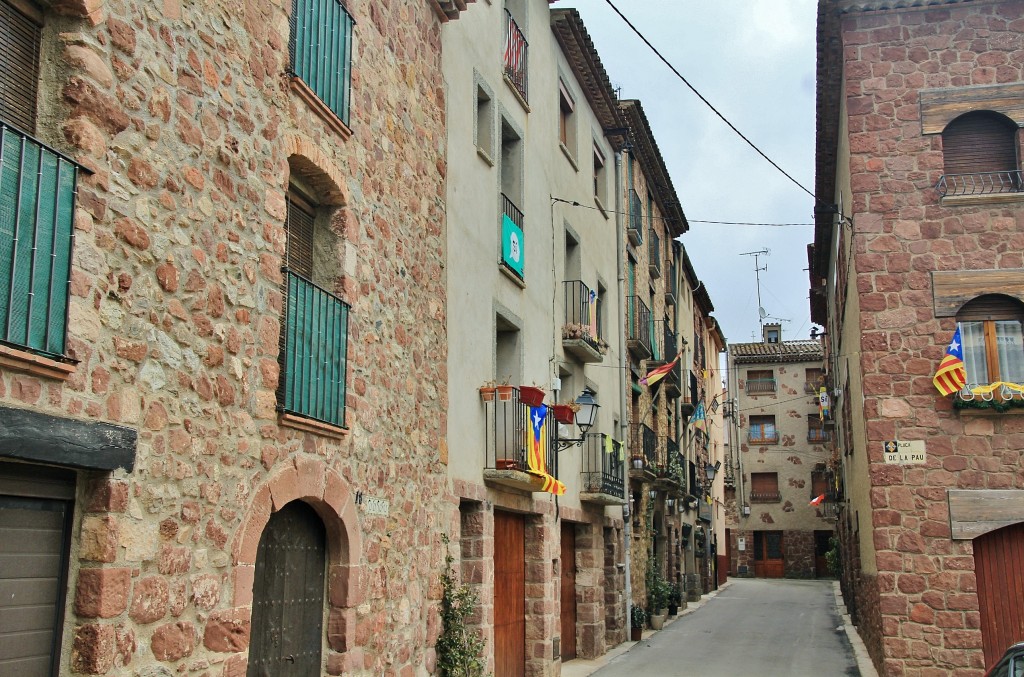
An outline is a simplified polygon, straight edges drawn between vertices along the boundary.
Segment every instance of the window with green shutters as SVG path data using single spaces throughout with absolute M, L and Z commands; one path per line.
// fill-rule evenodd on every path
M 314 269 L 313 257 L 314 235 L 318 213 L 316 206 L 292 191 L 289 195 L 286 227 L 287 233 L 287 247 L 284 283 L 285 316 L 281 331 L 279 360 L 281 373 L 278 389 L 278 405 L 283 412 L 311 419 L 342 428 L 346 427 L 345 411 L 347 372 L 347 350 L 349 305 L 313 281 Z
M 312 91 L 345 125 L 349 124 L 353 19 L 342 3 L 337 0 L 293 0 L 289 46 L 292 74 L 301 79 Z

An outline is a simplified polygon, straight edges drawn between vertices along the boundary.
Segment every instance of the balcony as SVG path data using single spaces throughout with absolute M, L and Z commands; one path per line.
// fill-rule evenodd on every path
M 640 297 L 634 295 L 627 298 L 627 347 L 631 353 L 639 359 L 646 359 L 652 357 L 651 317 L 650 310 Z
M 657 437 L 653 429 L 645 424 L 633 423 L 630 427 L 630 450 L 632 459 L 642 458 L 645 470 L 652 476 L 657 463 Z
M 760 444 L 764 445 L 771 444 L 778 444 L 779 440 L 779 436 L 778 432 L 774 427 L 760 426 L 752 426 L 748 432 L 748 441 L 752 444 Z
M 340 428 L 346 428 L 345 412 L 347 365 L 347 332 L 349 305 L 303 277 L 285 268 L 286 299 L 285 325 L 282 329 L 280 358 L 281 378 L 278 391 L 279 408 L 284 414 L 309 419 Z
M 770 491 L 751 491 L 749 501 L 751 503 L 776 503 L 781 501 L 781 495 L 778 490 Z
M 508 196 L 502 193 L 502 239 L 501 262 L 502 268 L 520 282 L 524 279 L 525 258 L 524 239 L 524 217 L 522 212 Z
M 582 485 L 580 499 L 583 502 L 605 505 L 625 505 L 624 470 L 625 466 L 623 444 L 602 433 L 588 433 L 585 438 L 583 450 Z
M 639 246 L 642 242 L 643 224 L 641 200 L 636 190 L 631 188 L 629 191 L 629 210 L 627 228 L 627 235 L 630 243 L 634 246 Z
M 657 488 L 668 492 L 674 495 L 681 494 L 684 487 L 681 467 L 682 459 L 679 455 L 678 443 L 669 437 L 665 436 L 663 442 L 664 454 L 661 458 L 655 472 L 656 478 L 654 483 Z
M 662 254 L 660 238 L 655 230 L 649 228 L 648 253 L 648 268 L 650 277 L 653 279 L 661 277 Z
M 667 282 L 665 292 L 665 304 L 671 306 L 675 306 L 677 302 L 677 292 L 678 288 L 677 273 L 677 267 L 674 259 L 670 267 L 670 280 Z
M 0 122 L 0 341 L 57 360 L 64 360 L 72 250 L 74 237 L 73 220 L 79 165 L 33 138 Z
M 940 177 L 936 187 L 941 197 L 954 196 L 997 194 L 1002 193 L 1015 193 L 1024 191 L 1024 174 L 1019 170 L 965 174 L 947 174 Z
M 680 403 L 681 415 L 688 418 L 694 411 L 698 397 L 698 382 L 695 374 L 691 371 L 682 369 L 682 364 L 680 364 L 680 372 L 684 382 L 681 383 L 682 395 Z
M 562 330 L 562 344 L 565 351 L 572 354 L 585 363 L 601 363 L 608 349 L 608 344 L 600 335 L 599 329 L 602 325 L 602 307 L 600 297 L 580 280 L 563 282 L 565 320 Z
M 752 379 L 748 378 L 745 382 L 745 389 L 747 394 L 770 394 L 776 392 L 776 378 L 756 378 Z
M 829 442 L 831 438 L 831 432 L 823 428 L 812 428 L 814 427 L 808 429 L 807 436 L 807 442 L 814 444 L 823 444 Z
M 506 37 L 504 55 L 504 74 L 508 81 L 522 98 L 524 103 L 528 101 L 528 45 L 523 33 L 510 12 L 506 8 Z
M 484 479 L 488 483 L 526 492 L 541 492 L 545 479 L 529 472 L 527 448 L 532 431 L 529 419 L 529 407 L 521 402 L 519 388 L 513 388 L 511 399 L 505 401 L 497 399 L 485 403 L 487 416 L 485 448 Z M 546 436 L 542 443 L 545 454 L 545 471 L 557 479 L 557 447 L 553 442 L 557 435 L 557 425 L 550 407 L 544 429 Z

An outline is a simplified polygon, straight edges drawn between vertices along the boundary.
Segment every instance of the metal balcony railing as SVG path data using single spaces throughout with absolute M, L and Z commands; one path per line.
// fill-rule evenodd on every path
M 527 453 L 530 437 L 533 433 L 529 417 L 531 409 L 521 401 L 519 388 L 511 387 L 511 399 L 502 400 L 500 395 L 490 402 L 486 402 L 488 420 L 485 433 L 485 468 L 489 469 L 529 471 Z M 552 408 L 549 407 L 547 417 L 544 424 L 545 464 L 547 473 L 557 479 L 557 422 L 554 417 Z
M 746 392 L 750 394 L 774 393 L 776 390 L 776 378 L 756 378 L 754 379 L 746 379 Z
M 652 468 L 657 464 L 657 437 L 654 430 L 645 424 L 634 423 L 630 425 L 630 448 L 632 456 L 642 455 L 645 461 L 645 467 Z
M 640 297 L 634 295 L 627 298 L 627 346 L 631 351 L 642 359 L 652 357 L 651 326 L 651 316 L 649 308 Z
M 935 187 L 941 196 L 973 195 L 1020 192 L 1024 190 L 1024 174 L 1019 169 L 1010 171 L 987 172 L 967 174 L 948 174 L 941 176 Z
M 777 490 L 772 491 L 751 491 L 749 501 L 751 503 L 773 503 L 781 501 L 781 493 Z
M 510 12 L 506 9 L 506 37 L 504 56 L 504 71 L 505 75 L 522 97 L 524 101 L 528 101 L 528 45 L 523 33 Z
M 655 229 L 649 228 L 648 253 L 648 267 L 650 278 L 661 278 L 662 255 L 660 238 Z
M 525 274 L 524 227 L 524 215 L 508 195 L 501 193 L 501 199 L 503 216 L 501 234 L 502 238 L 501 257 L 501 265 L 520 280 L 524 279 Z
M 639 196 L 636 190 L 631 188 L 629 191 L 629 215 L 627 226 L 627 234 L 631 244 L 638 247 L 643 242 L 643 223 L 642 204 Z
M 831 435 L 830 431 L 822 428 L 809 428 L 807 434 L 807 441 L 810 443 L 814 443 L 819 444 L 827 442 L 831 439 Z
M 584 340 L 596 350 L 603 353 L 607 348 L 600 334 L 600 328 L 602 324 L 602 307 L 600 297 L 584 283 L 578 280 L 564 281 L 563 287 L 565 311 L 565 324 L 563 328 L 563 339 L 572 338 L 578 338 Z
M 348 324 L 349 305 L 329 292 L 285 267 L 285 321 L 282 330 L 282 348 L 280 356 L 281 376 L 278 392 L 279 407 L 282 411 L 345 428 Z
M 354 21 L 342 2 L 320 2 L 316 0 L 297 0 L 291 19 L 289 50 L 292 73 L 306 83 L 319 99 L 348 126 L 349 122 L 351 75 L 352 36 Z
M 78 164 L 25 133 L 0 122 L 0 341 L 60 359 L 65 351 L 71 264 L 74 236 L 73 219 L 76 199 Z
M 751 426 L 748 432 L 748 441 L 752 443 L 765 444 L 777 444 L 779 440 L 779 435 L 777 430 L 772 426 L 765 426 L 760 425 L 756 426 Z
M 501 193 L 503 214 L 507 216 L 511 221 L 521 229 L 524 228 L 524 219 L 522 211 L 515 204 L 506 194 Z
M 677 302 L 678 285 L 677 276 L 677 267 L 674 259 L 669 268 L 670 278 L 666 285 L 665 294 L 665 301 L 667 305 L 675 306 Z
M 625 474 L 625 462 L 623 458 L 622 443 L 603 433 L 589 433 L 585 436 L 582 471 L 584 493 L 600 493 L 625 500 L 624 480 Z

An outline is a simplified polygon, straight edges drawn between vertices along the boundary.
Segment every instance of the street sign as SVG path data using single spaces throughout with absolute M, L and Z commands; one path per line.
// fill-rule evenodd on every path
M 926 459 L 925 442 L 921 440 L 906 441 L 892 440 L 883 443 L 884 462 L 888 464 L 897 464 L 901 465 L 918 464 L 926 464 Z

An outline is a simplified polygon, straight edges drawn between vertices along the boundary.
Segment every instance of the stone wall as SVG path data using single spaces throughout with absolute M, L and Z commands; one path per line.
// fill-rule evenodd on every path
M 1024 58 L 1019 39 L 1024 27 L 1024 2 L 961 2 L 943 8 L 847 14 L 843 19 L 846 97 L 855 261 L 853 268 L 861 308 L 859 362 L 864 379 L 867 450 L 871 479 L 870 506 L 861 506 L 862 524 L 872 524 L 878 576 L 866 575 L 859 587 L 858 616 L 868 621 L 865 640 L 886 675 L 938 673 L 981 674 L 984 665 L 971 543 L 950 539 L 946 489 L 1024 488 L 1020 467 L 1024 418 L 1018 415 L 984 416 L 954 410 L 950 398 L 939 397 L 931 378 L 955 329 L 954 318 L 934 317 L 931 271 L 1024 268 L 1024 211 L 1017 202 L 968 206 L 941 204 L 933 187 L 944 170 L 940 135 L 922 135 L 918 90 L 1024 82 Z M 927 465 L 902 467 L 882 463 L 881 442 L 896 439 L 926 439 Z M 881 618 L 876 631 L 873 620 L 876 607 Z
M 324 653 L 330 674 L 403 674 L 433 662 L 441 530 L 451 512 L 440 455 L 445 446 L 444 127 L 438 20 L 428 3 L 350 1 L 346 4 L 356 20 L 350 133 L 333 126 L 290 90 L 286 79 L 290 3 L 98 1 L 47 13 L 39 136 L 93 171 L 79 182 L 67 354 L 78 362 L 66 382 L 8 369 L 0 372 L 0 402 L 60 416 L 109 422 L 139 429 L 135 471 L 82 474 L 74 536 L 62 674 L 244 673 L 252 588 L 252 555 L 268 516 L 289 500 L 307 500 L 325 517 L 331 554 L 331 607 Z M 331 291 L 350 303 L 347 432 L 329 437 L 280 426 L 276 407 L 285 203 L 290 170 L 301 166 L 319 180 L 324 203 L 335 207 L 336 250 L 324 253 L 341 273 Z M 390 501 L 389 517 L 373 517 L 356 510 L 356 492 Z

